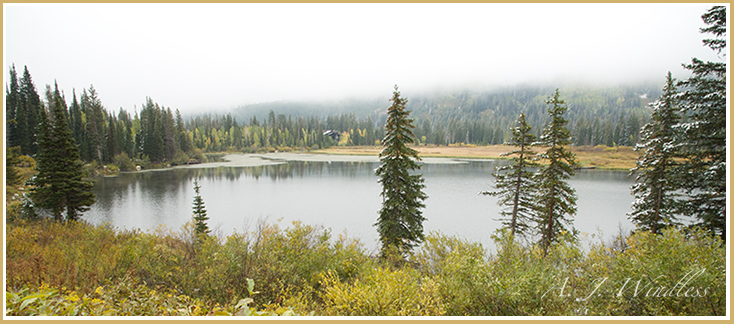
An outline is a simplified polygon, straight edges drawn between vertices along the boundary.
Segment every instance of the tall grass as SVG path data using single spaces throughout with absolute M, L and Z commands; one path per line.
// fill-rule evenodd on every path
M 718 239 L 696 231 L 666 230 L 661 236 L 642 233 L 620 238 L 613 244 L 597 243 L 586 249 L 570 238 L 554 245 L 545 258 L 537 246 L 518 244 L 502 231 L 494 235 L 497 250 L 491 253 L 479 244 L 439 233 L 429 233 L 420 248 L 400 267 L 385 263 L 366 253 L 358 241 L 341 236 L 333 237 L 328 229 L 296 222 L 285 228 L 275 224 L 260 223 L 251 231 L 197 241 L 192 223 L 176 231 L 161 227 L 150 232 L 116 230 L 109 226 L 94 226 L 81 222 L 61 223 L 42 221 L 9 221 L 6 233 L 7 302 L 9 315 L 185 315 L 252 314 L 383 315 L 481 315 L 485 316 L 566 315 L 726 315 L 725 245 Z

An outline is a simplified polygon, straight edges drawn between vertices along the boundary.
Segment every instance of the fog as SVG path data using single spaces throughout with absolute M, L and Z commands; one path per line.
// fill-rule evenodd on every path
M 93 84 L 107 109 L 138 109 L 148 96 L 161 105 L 187 113 L 228 109 L 249 104 L 283 100 L 330 100 L 382 96 L 389 99 L 393 85 L 398 84 L 404 93 L 461 87 L 488 88 L 525 83 L 578 83 L 605 84 L 657 80 L 662 81 L 669 70 L 679 79 L 689 75 L 680 66 L 695 57 L 707 60 L 720 60 L 712 51 L 702 45 L 701 16 L 710 6 L 695 4 L 68 4 L 4 4 L 4 80 L 7 85 L 8 69 L 13 63 L 20 74 L 27 65 L 39 91 L 56 80 L 70 101 L 73 88 L 77 93 Z

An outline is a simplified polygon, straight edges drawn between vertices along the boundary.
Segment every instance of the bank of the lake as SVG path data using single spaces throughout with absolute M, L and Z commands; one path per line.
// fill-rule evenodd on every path
M 348 237 L 332 235 L 320 227 L 298 223 L 285 227 L 266 225 L 220 239 L 209 238 L 196 244 L 191 226 L 179 231 L 160 229 L 153 232 L 127 231 L 75 222 L 63 223 L 47 220 L 9 222 L 6 231 L 6 316 L 59 315 L 155 316 L 224 315 L 437 316 L 719 316 L 726 316 L 726 250 L 723 242 L 702 232 L 664 231 L 663 235 L 637 234 L 608 244 L 598 243 L 587 251 L 568 241 L 557 243 L 545 256 L 535 247 L 512 243 L 506 237 L 498 239 L 499 251 L 491 252 L 464 238 L 431 233 L 405 265 L 393 264 L 375 258 Z
M 244 167 L 251 167 L 280 164 L 290 161 L 317 162 L 379 162 L 378 156 L 383 147 L 379 146 L 333 146 L 326 149 L 303 151 L 260 153 L 248 153 L 228 152 L 210 153 L 221 157 L 221 161 L 146 169 L 138 171 L 119 172 L 109 173 L 110 177 L 123 173 L 146 172 L 172 169 L 191 168 Z M 509 158 L 501 155 L 516 149 L 507 145 L 489 145 L 485 146 L 465 145 L 440 146 L 430 145 L 413 147 L 423 159 L 422 163 L 435 164 L 448 164 L 463 160 L 503 160 Z M 608 170 L 629 170 L 634 167 L 637 154 L 631 147 L 620 146 L 616 147 L 596 146 L 597 147 L 575 146 L 570 149 L 576 154 L 578 163 L 582 168 Z M 535 150 L 540 152 L 539 148 Z
M 577 160 L 582 167 L 590 167 L 611 170 L 629 170 L 634 167 L 637 154 L 632 147 L 618 146 L 614 147 L 600 146 L 591 147 L 587 146 L 572 146 L 571 151 L 577 155 Z M 514 150 L 514 147 L 506 145 L 489 145 L 485 146 L 465 145 L 439 146 L 429 145 L 427 146 L 413 146 L 420 156 L 426 158 L 450 158 L 473 159 L 507 159 L 502 154 Z M 312 153 L 334 155 L 360 155 L 377 156 L 383 148 L 379 146 L 335 146 L 325 149 L 312 151 Z M 541 148 L 534 149 L 540 153 Z

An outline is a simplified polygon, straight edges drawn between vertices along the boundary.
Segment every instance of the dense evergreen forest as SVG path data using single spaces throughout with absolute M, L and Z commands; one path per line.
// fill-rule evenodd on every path
M 166 107 L 147 97 L 140 110 L 131 112 L 122 108 L 116 111 L 105 107 L 98 92 L 91 86 L 80 91 L 72 90 L 71 99 L 61 91 L 62 104 L 83 161 L 117 165 L 123 170 L 131 170 L 134 160 L 177 165 L 202 161 L 203 153 L 227 151 L 254 152 L 321 149 L 336 145 L 378 145 L 384 134 L 386 100 L 354 100 L 319 104 L 290 102 L 276 102 L 242 107 L 225 114 L 205 114 L 183 117 L 179 110 Z M 415 126 L 416 144 L 450 145 L 463 144 L 487 145 L 506 143 L 509 139 L 510 127 L 520 113 L 524 113 L 529 124 L 539 133 L 546 121 L 544 100 L 554 90 L 544 87 L 519 86 L 491 91 L 467 91 L 414 96 L 406 107 L 411 113 Z M 659 85 L 640 84 L 599 88 L 571 88 L 562 90 L 569 108 L 567 114 L 575 145 L 632 146 L 639 140 L 639 130 L 649 116 L 648 102 L 659 96 Z M 6 88 L 7 102 L 6 109 L 8 146 L 20 146 L 21 154 L 32 156 L 37 151 L 35 140 L 40 112 L 44 107 L 26 66 L 19 81 L 14 65 L 10 71 L 10 81 Z M 53 93 L 59 90 L 47 86 L 44 94 L 45 102 L 53 102 Z
M 447 145 L 460 143 L 484 145 L 505 143 L 508 139 L 510 127 L 520 113 L 525 113 L 529 124 L 539 133 L 546 121 L 544 100 L 557 88 L 550 86 L 519 85 L 484 91 L 474 90 L 414 94 L 406 106 L 416 123 L 415 133 L 419 142 L 423 144 Z M 622 145 L 631 146 L 638 140 L 639 130 L 649 114 L 648 104 L 659 96 L 662 83 L 644 82 L 634 84 L 592 87 L 577 86 L 561 87 L 569 109 L 567 114 L 571 125 L 576 145 Z M 347 132 L 356 128 L 353 121 L 367 119 L 374 121 L 375 130 L 382 128 L 386 119 L 385 108 L 388 104 L 386 100 L 350 100 L 320 103 L 277 102 L 251 105 L 236 109 L 232 115 L 245 121 L 252 116 L 266 116 L 270 110 L 295 116 L 304 115 L 320 116 L 325 121 L 330 114 L 334 120 L 326 128 Z M 351 112 L 347 115 L 339 114 L 339 110 Z

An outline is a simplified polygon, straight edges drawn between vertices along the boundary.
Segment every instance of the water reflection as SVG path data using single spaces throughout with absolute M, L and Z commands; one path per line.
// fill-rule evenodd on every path
M 245 230 L 247 224 L 266 217 L 271 221 L 282 219 L 285 227 L 296 219 L 308 224 L 321 224 L 337 233 L 347 230 L 350 237 L 358 237 L 370 248 L 377 248 L 377 234 L 373 226 L 382 200 L 379 196 L 381 189 L 373 172 L 379 163 L 367 162 L 293 162 L 253 167 L 225 167 L 190 169 L 177 169 L 123 174 L 118 177 L 97 179 L 94 189 L 98 201 L 83 217 L 93 223 L 109 222 L 120 228 L 132 228 L 151 229 L 162 223 L 175 230 L 191 219 L 191 206 L 194 194 L 192 182 L 198 177 L 212 228 L 220 227 L 224 235 Z M 490 175 L 499 161 L 472 161 L 460 164 L 424 164 L 420 171 L 426 180 L 426 192 L 429 197 L 424 211 L 426 231 L 439 230 L 446 234 L 457 235 L 492 246 L 490 235 L 500 224 L 496 219 L 500 211 L 496 197 L 478 196 L 478 192 L 493 189 L 493 179 Z M 610 235 L 616 232 L 619 224 L 628 229 L 632 227 L 625 215 L 632 201 L 628 187 L 635 181 L 623 171 L 581 170 L 569 182 L 577 191 L 579 198 L 575 226 L 583 232 L 596 233 L 597 228 Z

